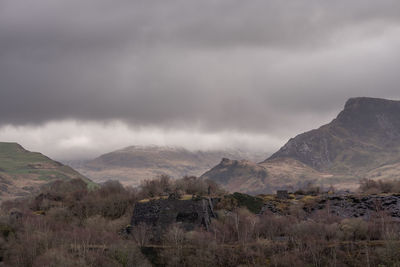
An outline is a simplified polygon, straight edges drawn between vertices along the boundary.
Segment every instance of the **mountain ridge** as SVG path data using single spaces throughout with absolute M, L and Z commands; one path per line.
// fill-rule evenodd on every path
M 342 111 L 331 122 L 320 127 L 300 134 L 291 139 L 268 158 L 257 164 L 257 168 L 264 167 L 270 176 L 264 178 L 263 190 L 267 192 L 280 188 L 284 184 L 277 178 L 286 179 L 288 187 L 295 186 L 303 181 L 312 181 L 325 185 L 335 185 L 341 187 L 355 189 L 359 179 L 366 178 L 379 179 L 377 178 L 394 179 L 400 175 L 400 101 L 366 97 L 358 97 L 347 100 Z M 222 176 L 232 173 L 241 173 L 230 177 L 231 183 L 237 184 L 237 180 L 244 181 L 254 179 L 250 165 L 243 167 L 239 164 L 233 169 L 228 169 L 221 163 L 202 175 L 202 177 L 217 181 Z M 252 186 L 245 188 L 241 187 L 243 192 L 252 192 L 256 189 Z M 233 190 L 233 186 L 227 183 L 226 187 Z
M 337 173 L 349 172 L 353 170 L 353 173 L 368 171 L 378 167 L 384 164 L 396 162 L 400 160 L 400 152 L 400 105 L 400 101 L 388 100 L 384 99 L 361 97 L 359 98 L 352 98 L 347 101 L 344 108 L 333 121 L 316 129 L 300 134 L 295 137 L 290 139 L 283 147 L 269 157 L 266 161 L 276 158 L 288 157 L 296 159 L 320 171 L 329 171 Z
M 229 157 L 236 159 L 242 159 L 249 158 L 253 160 L 261 161 L 265 157 L 265 153 L 254 153 L 241 150 L 215 150 L 203 151 L 197 150 L 193 151 L 178 147 L 152 146 L 130 146 L 118 150 L 101 155 L 95 159 L 81 162 L 68 162 L 77 170 L 95 181 L 100 182 L 110 179 L 116 179 L 125 185 L 138 186 L 141 181 L 154 178 L 161 175 L 168 175 L 174 178 L 180 178 L 184 176 L 199 176 L 206 171 L 217 164 L 222 158 Z

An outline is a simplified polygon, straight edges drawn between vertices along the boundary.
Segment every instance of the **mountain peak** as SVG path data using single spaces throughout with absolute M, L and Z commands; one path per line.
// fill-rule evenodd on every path
M 400 101 L 384 99 L 380 98 L 362 97 L 357 97 L 355 98 L 351 98 L 346 101 L 344 109 L 342 112 L 350 112 L 361 111 L 365 112 L 382 111 L 387 111 L 395 108 L 399 108 L 400 106 Z
M 400 109 L 400 101 L 390 100 L 375 98 L 359 97 L 361 98 L 352 98 L 347 101 L 344 109 L 338 116 L 335 123 L 361 137 L 367 136 L 372 134 L 390 138 L 398 137 L 400 133 Z
M 21 152 L 26 151 L 21 145 L 15 142 L 0 142 L 0 150 L 2 153 L 11 152 Z
M 385 104 L 389 102 L 399 102 L 397 101 L 384 99 L 380 98 L 364 97 L 353 97 L 355 98 L 350 98 L 346 101 L 344 109 L 347 110 L 352 110 L 360 107 L 373 106 L 379 105 L 381 104 Z

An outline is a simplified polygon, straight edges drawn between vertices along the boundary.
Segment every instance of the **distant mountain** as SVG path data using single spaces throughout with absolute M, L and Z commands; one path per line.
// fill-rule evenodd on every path
M 299 135 L 289 140 L 281 149 L 259 164 L 243 163 L 225 160 L 202 176 L 217 181 L 221 181 L 222 177 L 229 177 L 222 181 L 228 189 L 249 192 L 261 191 L 268 192 L 287 186 L 295 186 L 308 181 L 313 181 L 325 185 L 337 185 L 343 188 L 355 188 L 360 178 L 379 178 L 392 179 L 400 177 L 400 101 L 361 97 L 349 99 L 346 103 L 344 109 L 332 122 L 317 129 Z M 258 175 L 263 172 L 262 168 L 266 170 L 266 175 Z M 225 166 L 228 162 L 229 168 Z
M 83 180 L 88 183 L 92 182 L 70 167 L 54 161 L 40 153 L 27 151 L 20 145 L 16 143 L 10 143 L 0 142 L 0 201 L 21 196 L 24 196 L 37 191 L 40 186 L 53 181 L 61 179 L 71 179 L 78 178 Z
M 97 182 L 103 182 L 110 179 L 116 179 L 126 185 L 138 186 L 142 180 L 154 178 L 160 175 L 165 174 L 175 178 L 179 178 L 187 175 L 199 176 L 206 171 L 217 164 L 223 158 L 227 157 L 240 160 L 245 159 L 260 161 L 265 157 L 265 153 L 254 153 L 245 151 L 237 150 L 224 151 L 220 150 L 210 151 L 191 151 L 181 148 L 153 146 L 131 146 L 126 148 L 102 155 L 93 160 L 83 161 L 73 161 L 67 162 L 74 168 L 91 179 Z

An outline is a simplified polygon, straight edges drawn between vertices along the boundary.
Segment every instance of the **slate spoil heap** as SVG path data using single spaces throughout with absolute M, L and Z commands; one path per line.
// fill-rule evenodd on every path
M 321 195 L 312 197 L 308 196 L 296 197 L 295 199 L 266 201 L 260 213 L 262 214 L 268 212 L 279 215 L 286 215 L 289 211 L 289 207 L 302 204 L 302 208 L 305 212 L 307 217 L 311 216 L 319 211 L 325 211 L 332 215 L 344 218 L 357 218 L 359 217 L 368 220 L 373 216 L 379 215 L 392 217 L 393 221 L 400 221 L 400 194 L 384 195 L 356 195 L 346 194 L 344 195 Z

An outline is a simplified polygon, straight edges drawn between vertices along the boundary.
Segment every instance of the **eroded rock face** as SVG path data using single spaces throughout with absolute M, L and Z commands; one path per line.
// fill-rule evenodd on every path
M 332 162 L 337 156 L 336 149 L 332 148 L 333 139 L 330 134 L 324 131 L 315 130 L 299 135 L 296 137 L 291 139 L 276 153 L 269 159 L 272 159 L 284 157 L 293 158 L 302 162 L 315 169 L 320 170 L 327 166 L 330 166 Z
M 137 203 L 135 206 L 131 222 L 132 228 L 140 224 L 145 224 L 152 227 L 154 231 L 162 232 L 172 224 L 177 223 L 187 230 L 192 230 L 196 227 L 205 227 L 207 230 L 211 222 L 211 218 L 215 216 L 213 210 L 213 201 L 210 199 L 203 198 L 198 200 L 188 200 L 166 199 L 155 200 L 143 203 Z

